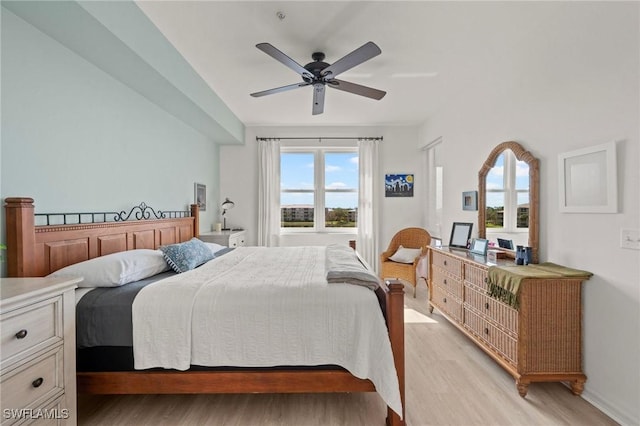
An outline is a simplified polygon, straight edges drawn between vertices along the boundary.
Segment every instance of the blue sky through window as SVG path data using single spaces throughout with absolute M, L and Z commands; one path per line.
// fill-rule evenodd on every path
M 496 160 L 494 167 L 487 173 L 486 184 L 488 190 L 497 189 L 504 189 L 504 154 L 501 154 Z M 529 188 L 529 168 L 525 161 L 516 160 L 516 190 L 524 190 Z M 504 207 L 504 195 L 500 193 L 487 192 L 487 199 L 486 203 L 487 207 Z M 528 203 L 528 193 L 524 194 L 518 194 L 518 204 Z
M 351 152 L 325 152 L 325 189 L 358 189 L 358 154 Z M 312 153 L 281 153 L 281 189 L 296 190 L 312 190 L 314 186 L 314 161 Z M 337 193 L 327 192 L 325 197 L 326 201 L 326 207 L 331 208 L 339 207 L 344 208 L 356 208 L 358 204 L 357 192 L 349 193 Z M 299 205 L 304 204 L 313 205 L 313 193 L 296 192 L 281 192 L 281 205 Z

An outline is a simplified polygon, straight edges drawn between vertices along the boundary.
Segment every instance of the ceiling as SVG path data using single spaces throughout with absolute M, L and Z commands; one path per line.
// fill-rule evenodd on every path
M 203 79 L 245 125 L 405 125 L 422 123 L 444 105 L 449 97 L 456 96 L 456 80 L 475 77 L 469 70 L 472 62 L 474 70 L 514 45 L 522 35 L 535 30 L 538 19 L 531 19 L 529 3 L 487 3 L 483 2 L 313 1 L 280 2 L 264 1 L 138 1 L 140 8 Z M 311 62 L 311 54 L 317 50 L 326 53 L 325 62 L 331 63 L 371 40 L 381 48 L 382 54 L 340 75 L 340 79 L 386 91 L 387 95 L 379 101 L 336 90 L 327 89 L 324 114 L 311 115 L 312 90 L 310 86 L 259 98 L 250 97 L 250 93 L 301 82 L 299 75 L 256 48 L 257 43 L 268 42 L 302 65 Z

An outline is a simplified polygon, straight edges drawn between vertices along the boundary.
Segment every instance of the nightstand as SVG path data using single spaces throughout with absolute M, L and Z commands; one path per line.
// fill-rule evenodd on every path
M 205 242 L 215 243 L 232 248 L 235 247 L 246 246 L 246 230 L 229 230 L 227 231 L 216 231 L 201 233 L 198 238 Z
M 0 380 L 2 425 L 45 421 L 49 424 L 76 425 L 77 421 L 76 396 L 75 298 L 74 290 L 82 278 L 0 278 L 0 317 L 1 331 Z

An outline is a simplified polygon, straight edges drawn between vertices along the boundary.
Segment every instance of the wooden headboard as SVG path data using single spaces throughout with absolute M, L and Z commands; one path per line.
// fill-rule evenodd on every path
M 115 220 L 106 217 L 112 213 L 77 213 L 43 214 L 49 223 L 49 216 L 60 216 L 66 224 L 66 216 L 78 216 L 74 224 L 36 225 L 36 217 L 32 198 L 23 197 L 5 198 L 7 272 L 9 277 L 32 277 L 45 276 L 68 265 L 115 252 L 136 249 L 156 249 L 162 245 L 183 242 L 198 236 L 199 224 L 199 207 L 194 203 L 183 217 L 177 217 L 173 210 L 167 219 L 167 214 L 162 212 L 157 213 L 143 203 L 133 208 L 128 215 L 124 212 L 115 213 Z M 94 223 L 95 215 L 102 215 L 105 221 Z M 82 217 L 91 217 L 91 223 L 82 223 Z M 129 220 L 135 210 L 135 220 Z M 153 212 L 156 218 L 151 218 L 149 211 Z

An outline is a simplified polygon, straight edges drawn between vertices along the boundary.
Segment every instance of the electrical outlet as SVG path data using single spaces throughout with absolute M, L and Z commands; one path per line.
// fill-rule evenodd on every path
M 630 249 L 640 250 L 640 229 L 621 229 L 620 236 L 620 247 Z

